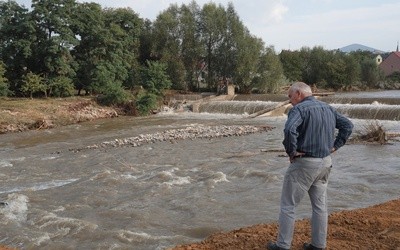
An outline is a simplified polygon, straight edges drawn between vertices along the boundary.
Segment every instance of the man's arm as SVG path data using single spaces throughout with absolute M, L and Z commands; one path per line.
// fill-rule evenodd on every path
M 350 136 L 352 132 L 354 126 L 353 124 L 348 118 L 341 114 L 337 112 L 335 112 L 336 116 L 336 129 L 338 129 L 338 133 L 335 139 L 333 152 L 334 151 L 336 151 L 345 144 L 347 140 Z
M 298 156 L 297 147 L 297 139 L 299 135 L 297 129 L 300 125 L 302 122 L 302 118 L 299 111 L 297 109 L 293 108 L 289 111 L 288 118 L 288 119 L 285 125 L 284 132 L 284 138 L 283 143 L 286 152 L 290 158 L 290 159 L 294 159 L 295 156 Z

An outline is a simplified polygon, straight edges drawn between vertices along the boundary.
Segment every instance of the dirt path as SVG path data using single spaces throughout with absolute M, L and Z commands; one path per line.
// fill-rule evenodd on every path
M 352 249 L 357 250 L 370 250 L 374 249 L 385 250 L 400 250 L 400 199 L 398 199 L 374 206 L 362 209 L 344 211 L 332 213 L 329 217 L 328 242 L 327 250 L 348 250 Z M 169 250 L 230 250 L 242 249 L 249 250 L 264 249 L 267 242 L 276 240 L 278 224 L 262 224 L 223 233 L 218 233 L 210 236 L 202 242 L 179 246 Z M 296 222 L 295 231 L 295 237 L 291 249 L 296 250 L 302 249 L 302 244 L 309 241 L 310 237 L 310 225 L 309 220 L 301 220 Z

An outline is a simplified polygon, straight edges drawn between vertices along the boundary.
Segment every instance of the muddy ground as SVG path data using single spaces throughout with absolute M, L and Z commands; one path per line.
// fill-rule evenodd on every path
M 328 238 L 327 249 L 332 250 L 371 250 L 375 249 L 384 250 L 400 250 L 400 199 L 366 208 L 332 213 L 329 217 Z M 214 234 L 200 242 L 175 247 L 169 250 L 229 250 L 237 250 L 241 249 L 250 250 L 266 249 L 267 241 L 276 241 L 278 225 L 274 223 L 272 224 L 261 224 L 238 229 L 230 232 L 223 232 Z M 310 223 L 308 219 L 296 221 L 294 241 L 291 249 L 296 250 L 302 249 L 303 242 L 309 242 L 310 238 Z

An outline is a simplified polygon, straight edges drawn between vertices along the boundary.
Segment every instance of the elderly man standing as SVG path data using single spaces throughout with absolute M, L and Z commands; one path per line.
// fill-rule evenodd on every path
M 289 112 L 287 121 L 284 130 L 284 138 L 283 143 L 285 150 L 289 157 L 290 164 L 285 174 L 283 184 L 280 207 L 278 239 L 276 243 L 270 242 L 266 245 L 268 250 L 279 250 L 290 249 L 293 237 L 295 221 L 295 208 L 307 192 L 309 195 L 312 207 L 311 229 L 312 236 L 311 243 L 304 243 L 304 250 L 316 250 L 326 248 L 327 229 L 328 225 L 327 198 L 327 189 L 328 179 L 332 166 L 332 160 L 330 155 L 344 145 L 352 132 L 353 125 L 349 119 L 337 112 L 334 108 L 327 104 L 316 99 L 312 94 L 311 88 L 306 84 L 302 82 L 296 82 L 290 88 L 288 92 L 288 96 L 293 107 Z M 335 137 L 335 129 L 339 130 Z

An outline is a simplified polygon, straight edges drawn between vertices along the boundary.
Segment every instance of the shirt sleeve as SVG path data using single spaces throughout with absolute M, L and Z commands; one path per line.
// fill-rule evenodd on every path
M 350 136 L 352 132 L 354 126 L 353 124 L 348 118 L 341 114 L 337 112 L 335 112 L 336 116 L 336 129 L 338 129 L 338 131 L 337 135 L 335 139 L 334 146 L 335 150 L 339 149 L 341 147 L 345 144 L 347 140 Z
M 298 127 L 302 124 L 303 120 L 298 109 L 296 108 L 292 108 L 289 112 L 287 121 L 286 122 L 284 130 L 284 137 L 283 144 L 285 148 L 286 153 L 291 157 L 295 155 L 297 148 L 297 139 L 299 134 L 298 129 Z

